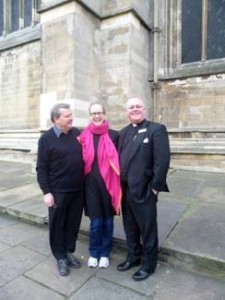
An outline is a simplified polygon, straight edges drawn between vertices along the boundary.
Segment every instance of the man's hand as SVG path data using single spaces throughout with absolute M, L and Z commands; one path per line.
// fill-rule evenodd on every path
M 52 194 L 50 193 L 46 194 L 44 196 L 44 203 L 45 203 L 47 207 L 53 207 L 55 204 L 54 198 Z

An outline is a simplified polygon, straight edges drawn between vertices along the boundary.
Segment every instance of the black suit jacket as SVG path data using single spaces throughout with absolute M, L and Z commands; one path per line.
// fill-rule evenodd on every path
M 118 131 L 111 129 L 109 129 L 109 136 L 111 139 L 117 150 L 118 146 L 118 143 L 119 135 Z
M 161 124 L 144 120 L 144 121 L 139 129 L 132 146 L 132 148 L 127 158 L 128 162 L 127 181 L 133 201 L 138 202 L 144 202 L 149 196 L 153 189 L 160 191 L 169 191 L 166 181 L 166 178 L 169 167 L 170 157 L 170 152 L 168 134 L 165 126 Z M 126 139 L 126 134 L 131 124 L 121 130 L 119 138 L 118 149 L 119 154 L 121 153 L 123 145 L 124 139 Z

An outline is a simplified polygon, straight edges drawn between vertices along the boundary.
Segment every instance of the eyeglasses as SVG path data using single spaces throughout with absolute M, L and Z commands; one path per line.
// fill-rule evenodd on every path
M 92 116 L 95 116 L 100 115 L 100 116 L 104 114 L 104 112 L 90 112 L 91 117 Z
M 129 110 L 136 109 L 134 108 L 139 109 L 143 108 L 143 105 L 137 105 L 139 104 L 135 105 L 132 105 L 128 107 Z

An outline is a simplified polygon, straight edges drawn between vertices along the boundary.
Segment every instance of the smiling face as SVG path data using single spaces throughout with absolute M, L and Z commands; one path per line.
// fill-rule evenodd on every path
M 100 104 L 96 104 L 98 103 L 91 105 L 89 110 L 90 116 L 90 120 L 93 124 L 97 126 L 102 124 L 106 119 L 106 114 L 105 114 L 103 106 Z
M 63 132 L 66 133 L 72 128 L 73 118 L 72 113 L 70 109 L 62 108 L 61 107 L 59 117 L 55 118 L 54 121 L 55 125 Z
M 127 102 L 126 106 L 127 108 L 127 115 L 131 123 L 136 124 L 137 124 L 143 121 L 145 117 L 145 108 L 144 103 L 141 99 L 137 98 L 133 97 L 135 98 L 130 98 Z

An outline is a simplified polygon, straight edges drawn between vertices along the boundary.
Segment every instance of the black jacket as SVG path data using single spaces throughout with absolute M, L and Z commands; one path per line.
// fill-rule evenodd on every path
M 165 126 L 161 124 L 144 120 L 144 121 L 139 129 L 136 137 L 132 145 L 132 148 L 127 158 L 128 162 L 127 175 L 127 183 L 133 199 L 136 202 L 144 202 L 151 192 L 151 188 L 160 191 L 169 191 L 166 181 L 166 178 L 169 167 L 170 157 L 170 152 L 168 134 Z M 121 130 L 120 133 L 118 148 L 119 154 L 121 153 L 124 140 L 126 138 L 126 134 L 131 124 Z

